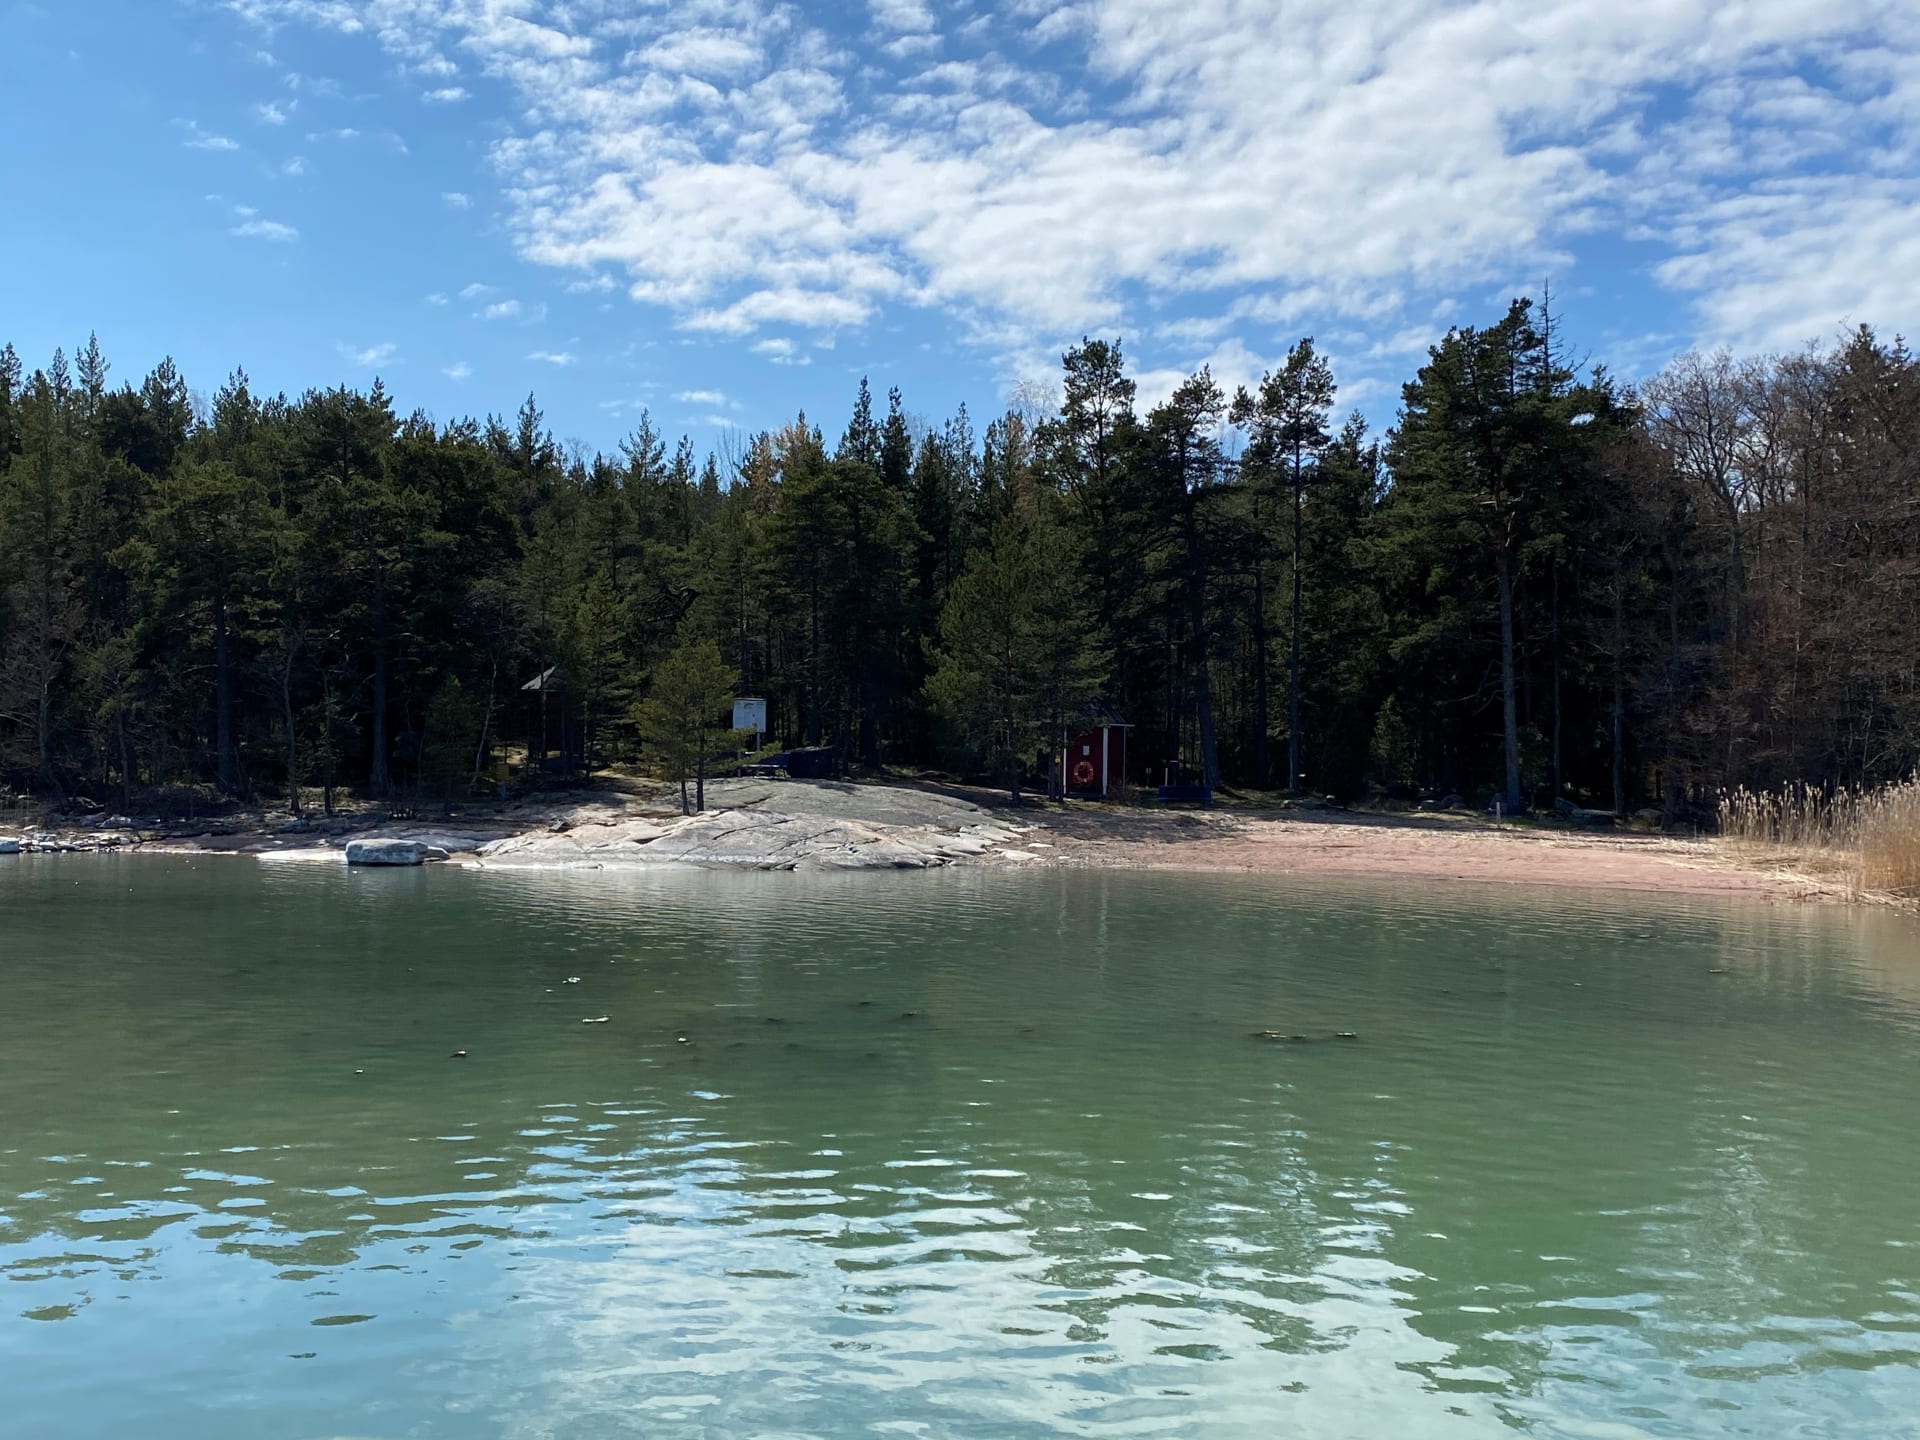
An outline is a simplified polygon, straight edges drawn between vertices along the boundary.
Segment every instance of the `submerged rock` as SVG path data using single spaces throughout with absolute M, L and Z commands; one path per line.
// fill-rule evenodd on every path
M 345 848 L 346 863 L 351 866 L 417 866 L 423 864 L 429 855 L 430 847 L 418 841 L 389 839 L 358 839 L 348 842 Z

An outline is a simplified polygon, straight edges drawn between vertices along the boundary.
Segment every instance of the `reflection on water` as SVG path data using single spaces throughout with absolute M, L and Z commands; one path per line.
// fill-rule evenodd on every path
M 959 872 L 901 877 L 375 874 L 221 861 L 32 857 L 0 874 L 0 1385 L 18 1434 L 36 1437 L 1119 1435 L 1300 1436 L 1908 1436 L 1920 1403 L 1920 931 L 1905 917 L 1868 912 L 1142 875 Z

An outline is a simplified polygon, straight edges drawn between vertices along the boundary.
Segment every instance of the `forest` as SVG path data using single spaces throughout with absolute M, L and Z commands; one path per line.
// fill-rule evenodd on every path
M 642 420 L 613 455 L 560 446 L 531 396 L 513 418 L 438 420 L 402 410 L 383 385 L 262 396 L 238 370 L 204 400 L 170 362 L 117 387 L 95 341 L 28 373 L 12 347 L 0 351 L 0 787 L 126 809 L 248 799 L 331 805 L 338 795 L 450 797 L 618 764 L 677 774 L 735 743 L 720 707 L 735 694 L 766 698 L 773 743 L 833 747 L 849 772 L 929 770 L 1012 787 L 1045 785 L 1051 737 L 1095 705 L 1131 723 L 1132 781 L 1403 802 L 1444 797 L 1516 811 L 1559 801 L 1687 823 L 1730 786 L 1863 786 L 1905 778 L 1920 757 L 1920 365 L 1869 329 L 1790 355 L 1685 354 L 1637 386 L 1574 354 L 1549 308 L 1519 299 L 1501 316 L 1437 339 L 1383 434 L 1341 411 L 1329 359 L 1304 338 L 1255 387 L 1229 392 L 1203 369 L 1156 406 L 1138 403 L 1119 342 L 1089 338 L 981 429 L 966 411 L 931 423 L 861 382 L 837 436 L 805 416 L 704 457 Z

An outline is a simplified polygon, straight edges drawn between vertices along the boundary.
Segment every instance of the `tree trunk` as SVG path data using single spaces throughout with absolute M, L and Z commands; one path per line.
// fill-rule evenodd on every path
M 705 736 L 703 732 L 699 738 L 699 750 L 696 757 L 696 783 L 694 808 L 696 813 L 704 813 L 704 783 L 707 760 Z
M 487 752 L 491 723 L 494 712 L 498 666 L 497 654 L 491 662 L 488 693 L 469 786 L 469 796 L 477 789 Z
M 1613 647 L 1612 772 L 1613 806 L 1615 815 L 1623 818 L 1626 814 L 1626 800 L 1624 776 L 1624 585 L 1624 576 L 1616 566 L 1612 613 Z
M 387 605 L 384 590 L 376 591 L 374 602 L 374 677 L 372 727 L 372 756 L 368 786 L 375 797 L 384 798 L 389 794 L 390 784 L 387 750 L 387 700 L 388 678 L 387 639 Z
M 1551 591 L 1552 745 L 1551 754 L 1551 777 L 1552 797 L 1555 802 L 1561 799 L 1563 788 L 1562 752 L 1562 681 L 1560 635 L 1560 580 L 1558 559 L 1552 572 Z
M 280 682 L 280 699 L 286 738 L 286 762 L 287 785 L 290 813 L 297 818 L 302 814 L 301 786 L 295 709 L 293 704 L 291 679 L 300 642 L 297 638 L 283 639 L 283 661 Z
M 1505 809 L 1510 815 L 1522 811 L 1515 683 L 1513 592 L 1510 554 L 1503 544 L 1497 551 L 1497 574 L 1501 627 L 1501 658 L 1505 771 Z
M 1301 787 L 1302 756 L 1300 672 L 1302 623 L 1301 610 L 1303 589 L 1301 568 L 1303 532 L 1303 488 L 1298 459 L 1296 456 L 1293 490 L 1291 635 L 1289 665 L 1289 767 L 1288 790 L 1298 791 Z
M 116 719 L 117 738 L 120 760 L 123 808 L 130 813 L 132 809 L 131 781 L 132 777 L 132 760 L 125 715 L 123 711 Z
M 1218 753 L 1210 678 L 1209 652 L 1205 621 L 1205 573 L 1199 546 L 1195 499 L 1190 493 L 1185 506 L 1185 537 L 1187 550 L 1189 615 L 1196 687 L 1196 707 L 1201 753 L 1203 785 L 1216 790 L 1220 783 Z
M 821 742 L 820 717 L 821 702 L 819 690 L 819 593 L 818 576 L 810 575 L 809 598 L 809 636 L 805 732 L 807 745 L 818 746 Z
M 1256 556 L 1254 576 L 1253 613 L 1254 664 L 1254 712 L 1253 761 L 1255 785 L 1265 787 L 1269 781 L 1268 732 L 1270 724 L 1268 662 L 1269 641 L 1265 611 L 1264 563 Z
M 213 616 L 216 669 L 216 742 L 218 783 L 222 791 L 230 796 L 238 790 L 237 768 L 232 733 L 232 692 L 227 617 L 224 595 L 216 593 L 213 600 Z
M 863 671 L 860 684 L 861 694 L 860 746 L 863 764 L 872 771 L 880 769 L 882 761 L 878 729 L 874 711 L 873 686 L 867 670 L 867 662 L 863 661 Z

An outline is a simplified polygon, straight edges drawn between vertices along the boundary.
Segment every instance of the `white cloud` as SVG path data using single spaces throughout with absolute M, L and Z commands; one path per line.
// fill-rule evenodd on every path
M 459 361 L 443 369 L 442 373 L 448 378 L 457 382 L 463 381 L 472 375 L 472 368 L 467 362 Z
M 527 358 L 532 361 L 549 364 L 559 367 L 569 367 L 577 363 L 577 356 L 567 352 L 534 351 Z
M 480 282 L 472 282 L 458 292 L 460 300 L 471 301 L 497 292 L 497 287 Z
M 472 202 L 471 197 L 463 192 L 455 191 L 446 191 L 442 193 L 442 202 L 449 207 L 458 210 L 466 210 L 471 208 Z
M 812 363 L 811 356 L 799 353 L 795 341 L 785 337 L 770 337 L 753 343 L 749 348 L 751 352 L 765 356 L 774 364 L 794 366 L 806 366 Z
M 645 63 L 657 71 L 675 72 L 689 76 L 732 78 L 751 75 L 763 68 L 766 58 L 760 47 L 737 32 L 697 28 L 670 34 L 656 41 L 645 54 Z
M 362 348 L 358 348 L 343 343 L 337 346 L 339 353 L 357 367 L 367 369 L 377 368 L 392 361 L 397 356 L 397 346 L 389 341 Z
M 1914 278 L 1920 275 L 1920 182 L 1888 176 L 1865 181 L 1832 176 L 1783 181 L 1710 203 L 1681 253 L 1655 267 L 1661 282 L 1697 298 L 1704 342 L 1782 349 L 1833 339 L 1838 329 L 1860 323 L 1910 326 L 1915 313 Z
M 307 163 L 304 157 L 296 155 L 284 162 L 281 168 L 282 175 L 289 177 L 298 177 L 305 174 Z
M 697 389 L 677 392 L 674 397 L 678 401 L 692 405 L 711 407 L 722 407 L 729 403 L 728 398 L 723 391 L 709 389 Z
M 931 30 L 934 26 L 934 15 L 925 0 L 869 0 L 869 8 L 876 25 L 886 30 L 908 32 Z
M 232 152 L 240 149 L 239 144 L 227 136 L 207 131 L 192 119 L 176 119 L 174 124 L 186 133 L 182 143 L 184 147 L 216 152 Z
M 1352 323 L 1391 337 L 1423 319 L 1441 297 L 1487 294 L 1517 276 L 1565 272 L 1588 236 L 1638 232 L 1657 280 L 1691 303 L 1701 331 L 1745 340 L 1827 329 L 1844 316 L 1920 320 L 1920 277 L 1904 238 L 1920 231 L 1920 15 L 1907 0 L 1759 0 L 1731 10 L 1720 0 L 1462 0 L 1440 7 L 1423 0 L 1092 0 L 943 19 L 921 0 L 870 0 L 872 23 L 882 37 L 964 37 L 968 59 L 876 68 L 794 10 L 703 0 L 646 8 L 472 0 L 239 0 L 254 18 L 367 30 L 415 64 L 450 48 L 521 98 L 523 120 L 492 148 L 519 253 L 541 264 L 625 273 L 630 295 L 698 331 L 745 336 L 771 326 L 828 335 L 899 303 L 945 308 L 976 342 L 1009 357 L 1043 352 L 1092 329 L 1150 329 L 1146 295 L 1231 319 L 1231 334 L 1258 352 L 1281 330 Z M 1006 60 L 1037 40 L 1053 45 L 1046 68 Z
M 443 292 L 433 292 L 425 297 L 425 303 L 431 306 L 444 307 L 450 304 L 449 297 Z
M 229 233 L 235 237 L 267 240 L 272 242 L 287 243 L 297 240 L 299 232 L 294 226 L 267 219 L 246 219 L 240 224 L 231 228 Z M 245 207 L 241 207 L 241 214 L 252 214 Z
M 425 102 L 432 104 L 452 104 L 461 102 L 470 97 L 468 93 L 463 87 L 454 86 L 439 88 L 425 92 L 422 97 Z
M 479 313 L 481 318 L 487 320 L 497 320 L 513 318 L 519 316 L 523 308 L 519 300 L 510 298 L 484 307 Z
M 288 112 L 276 103 L 267 102 L 254 106 L 254 113 L 261 122 L 273 126 L 284 126 L 288 119 Z

